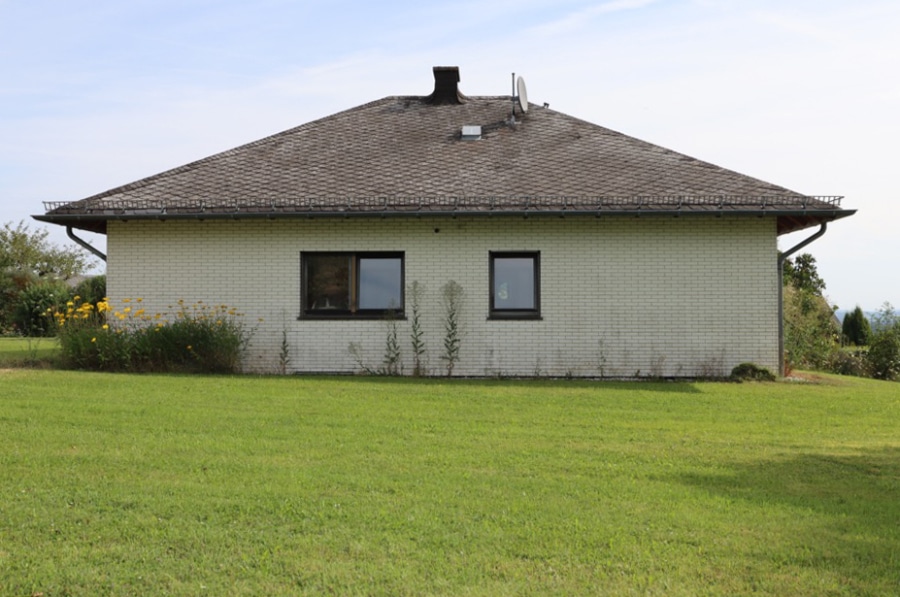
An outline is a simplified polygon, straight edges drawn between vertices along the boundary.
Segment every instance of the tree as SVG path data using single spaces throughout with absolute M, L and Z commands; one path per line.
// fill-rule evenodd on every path
M 825 289 L 825 282 L 819 275 L 817 270 L 815 257 L 808 253 L 804 253 L 796 257 L 793 262 L 789 258 L 784 262 L 783 273 L 783 284 L 789 284 L 800 290 L 810 292 L 818 295 L 822 295 Z
M 840 325 L 834 315 L 834 309 L 824 296 L 825 282 L 818 273 L 815 259 L 811 254 L 805 253 L 796 257 L 793 262 L 789 259 L 784 261 L 783 278 L 784 349 L 786 359 L 791 367 L 806 367 L 816 369 L 826 369 L 832 356 L 839 347 Z
M 50 276 L 64 280 L 83 273 L 90 264 L 90 258 L 81 247 L 59 247 L 48 240 L 49 233 L 46 229 L 31 230 L 27 224 L 20 222 L 15 227 L 8 221 L 0 230 L 0 270 L 13 275 L 27 276 L 31 275 L 41 277 Z
M 59 247 L 48 240 L 49 232 L 42 229 L 32 230 L 23 221 L 15 226 L 10 222 L 0 227 L 0 334 L 13 333 L 30 333 L 40 327 L 33 324 L 34 310 L 44 303 L 36 298 L 46 289 L 45 295 L 59 297 L 60 292 L 57 283 L 83 273 L 90 264 L 90 257 L 79 247 Z M 25 292 L 36 286 L 49 286 L 42 290 L 35 289 L 31 294 Z
M 871 333 L 871 327 L 861 308 L 858 306 L 852 311 L 844 315 L 842 326 L 842 334 L 846 342 L 856 346 L 868 346 Z

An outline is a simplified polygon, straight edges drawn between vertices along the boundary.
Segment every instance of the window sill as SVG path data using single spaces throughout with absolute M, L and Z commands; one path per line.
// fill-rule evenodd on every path
M 541 314 L 537 313 L 517 313 L 513 312 L 507 313 L 500 312 L 490 313 L 487 319 L 489 321 L 500 321 L 507 320 L 520 321 L 524 320 L 535 321 L 539 321 L 543 320 Z
M 347 313 L 333 314 L 302 314 L 297 317 L 297 321 L 352 321 L 356 320 L 371 321 L 406 321 L 406 315 L 377 313 L 371 314 L 351 314 Z

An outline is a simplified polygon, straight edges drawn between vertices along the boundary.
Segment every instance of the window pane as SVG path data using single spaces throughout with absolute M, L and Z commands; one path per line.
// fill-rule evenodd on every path
M 494 309 L 535 309 L 535 259 L 530 257 L 494 257 Z
M 402 267 L 400 258 L 359 258 L 359 309 L 402 309 Z
M 350 310 L 350 271 L 351 257 L 346 255 L 309 255 L 306 262 L 307 288 L 306 304 L 308 310 Z

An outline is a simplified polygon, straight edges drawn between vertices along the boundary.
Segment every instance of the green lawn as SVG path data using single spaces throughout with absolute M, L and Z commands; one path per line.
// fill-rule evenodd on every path
M 0 371 L 0 589 L 2 595 L 532 595 L 896 595 L 900 590 L 900 393 L 897 384 L 824 376 L 819 383 L 598 383 L 567 381 L 459 381 L 376 378 L 332 378 L 141 376 L 9 369 Z
M 5 367 L 38 366 L 44 364 L 58 354 L 59 350 L 58 341 L 54 338 L 34 338 L 0 337 L 0 368 Z

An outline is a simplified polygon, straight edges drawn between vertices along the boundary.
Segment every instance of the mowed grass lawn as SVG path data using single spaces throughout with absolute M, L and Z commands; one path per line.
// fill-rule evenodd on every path
M 39 364 L 57 358 L 59 353 L 59 344 L 55 338 L 34 338 L 0 337 L 0 367 L 32 365 Z
M 824 376 L 818 383 L 601 383 L 570 381 L 483 381 L 374 378 L 141 376 L 9 369 L 0 372 L 0 595 L 114 595 L 898 595 L 900 587 L 900 384 Z

